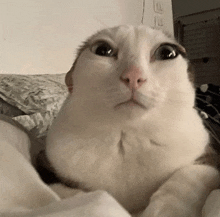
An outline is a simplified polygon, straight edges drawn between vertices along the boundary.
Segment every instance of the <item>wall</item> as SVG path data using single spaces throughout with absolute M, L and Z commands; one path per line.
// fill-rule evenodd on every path
M 73 62 L 78 45 L 90 35 L 100 28 L 108 27 L 121 24 L 127 24 L 138 25 L 141 23 L 143 7 L 143 0 L 110 0 L 106 1 L 100 0 L 34 0 L 0 0 L 0 74 L 14 73 L 19 74 L 27 74 L 64 73 L 68 71 Z M 153 0 L 145 0 L 145 9 L 144 24 L 149 25 L 153 25 L 152 20 L 154 16 L 152 5 Z M 167 2 L 172 0 L 160 0 Z
M 110 0 L 106 1 L 100 0 L 82 0 L 78 1 L 68 0 L 17 0 L 0 0 L 0 15 L 1 25 L 0 52 L 1 58 L 0 73 L 20 73 L 24 74 L 47 73 L 59 73 L 66 72 L 72 64 L 76 49 L 81 42 L 83 40 L 95 31 L 101 28 L 128 23 L 136 25 L 141 23 L 142 1 L 126 0 Z

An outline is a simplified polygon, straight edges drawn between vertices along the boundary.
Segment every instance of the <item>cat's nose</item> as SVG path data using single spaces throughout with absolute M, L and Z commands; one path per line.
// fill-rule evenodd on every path
M 133 66 L 132 66 L 121 75 L 120 79 L 128 88 L 132 90 L 136 90 L 140 88 L 146 81 L 146 80 L 143 76 L 142 70 L 137 67 Z

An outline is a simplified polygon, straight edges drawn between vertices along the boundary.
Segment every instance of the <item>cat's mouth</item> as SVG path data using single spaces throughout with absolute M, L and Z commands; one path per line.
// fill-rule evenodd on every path
M 148 108 L 136 100 L 132 98 L 132 99 L 126 101 L 118 104 L 113 108 L 118 109 L 123 106 L 135 107 L 139 107 L 146 110 Z

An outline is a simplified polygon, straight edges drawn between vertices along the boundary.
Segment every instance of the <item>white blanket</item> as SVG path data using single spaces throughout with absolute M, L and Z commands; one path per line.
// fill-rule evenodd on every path
M 19 211 L 19 210 L 0 212 L 0 217 L 40 217 L 38 216 L 45 217 L 102 217 L 131 217 L 110 195 L 105 192 L 101 191 L 95 191 L 97 192 L 85 193 L 81 193 L 71 198 L 56 202 L 53 202 L 46 206 L 41 207 L 31 210 L 27 210 Z
M 31 145 L 29 137 L 25 132 L 14 125 L 2 120 L 0 122 L 0 217 L 63 217 L 71 216 L 76 217 L 132 217 L 114 198 L 104 191 L 98 191 L 87 193 L 79 193 L 68 199 L 61 200 L 58 195 L 54 192 L 45 184 L 42 181 L 31 163 L 30 146 Z M 220 216 L 220 191 L 217 190 L 212 192 L 207 201 L 203 211 L 203 217 L 216 217 Z

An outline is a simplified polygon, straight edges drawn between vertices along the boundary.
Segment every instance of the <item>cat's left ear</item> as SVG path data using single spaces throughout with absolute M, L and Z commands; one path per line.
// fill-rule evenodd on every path
M 78 59 L 83 51 L 88 47 L 88 42 L 86 41 L 78 50 L 77 56 L 71 68 L 67 73 L 65 77 L 65 83 L 68 89 L 69 93 L 72 93 L 73 91 L 73 74 L 75 67 L 76 64 Z
M 71 68 L 69 72 L 68 71 L 65 77 L 65 83 L 67 86 L 69 93 L 72 93 L 73 91 L 73 71 Z

